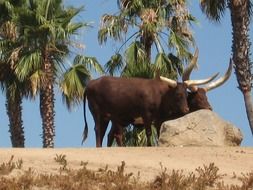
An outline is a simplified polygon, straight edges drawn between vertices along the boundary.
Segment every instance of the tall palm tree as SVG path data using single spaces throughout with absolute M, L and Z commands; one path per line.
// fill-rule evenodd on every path
M 18 40 L 17 44 L 19 44 L 20 51 L 18 53 L 20 58 L 15 67 L 15 72 L 19 79 L 23 81 L 29 78 L 31 81 L 32 85 L 33 94 L 39 93 L 40 99 L 40 110 L 42 121 L 43 134 L 42 135 L 44 148 L 50 148 L 54 147 L 55 126 L 54 121 L 55 112 L 54 107 L 55 96 L 54 95 L 54 86 L 56 83 L 56 78 L 59 77 L 59 72 L 63 66 L 64 60 L 69 53 L 70 48 L 73 44 L 71 40 L 71 36 L 75 35 L 80 28 L 81 28 L 87 25 L 84 23 L 72 22 L 73 18 L 82 11 L 83 7 L 77 9 L 72 7 L 64 8 L 62 0 L 43 0 L 39 1 L 35 0 L 26 1 L 26 7 L 20 11 L 16 20 L 19 25 L 20 38 Z
M 193 36 L 189 28 L 189 24 L 196 21 L 194 17 L 188 12 L 185 0 L 179 1 L 149 0 L 118 0 L 119 13 L 111 15 L 107 14 L 103 15 L 101 22 L 101 27 L 98 34 L 99 43 L 105 43 L 109 37 L 117 41 L 122 41 L 122 45 L 118 50 L 105 65 L 107 71 L 112 75 L 116 72 L 119 72 L 121 76 L 130 77 L 136 77 L 153 78 L 157 70 L 159 70 L 160 74 L 175 79 L 183 73 L 183 63 L 192 58 L 189 48 L 194 46 L 194 41 Z M 125 144 L 140 145 L 144 142 L 145 134 L 144 130 L 133 130 L 130 125 L 125 131 Z M 124 47 L 126 47 L 125 51 L 121 52 Z M 138 138 L 142 139 L 141 142 Z
M 19 81 L 15 75 L 13 70 L 10 68 L 8 64 L 4 63 L 0 63 L 0 72 L 4 72 L 1 75 L 0 79 L 0 83 L 2 88 L 5 92 L 6 100 L 6 109 L 9 120 L 9 130 L 11 139 L 12 147 L 24 147 L 25 145 L 25 141 L 23 124 L 22 115 L 22 100 L 23 94 L 22 90 L 23 89 L 23 84 Z
M 146 1 L 140 0 L 118 0 L 119 13 L 114 15 L 104 14 L 101 20 L 101 27 L 98 36 L 100 43 L 105 43 L 109 37 L 118 41 L 122 41 L 123 45 L 119 49 L 111 58 L 106 65 L 106 69 L 112 74 L 119 69 L 122 75 L 127 76 L 135 76 L 153 78 L 155 70 L 159 69 L 162 75 L 172 78 L 177 78 L 178 74 L 182 74 L 182 63 L 192 57 L 189 51 L 189 47 L 194 44 L 194 40 L 190 30 L 189 29 L 189 24 L 195 21 L 194 17 L 186 10 L 186 1 L 175 1 L 153 0 Z M 127 46 L 125 52 L 121 53 L 122 48 Z M 153 54 L 152 50 L 156 50 Z
M 8 0 L 0 2 L 0 13 L 1 11 L 0 20 L 0 55 L 0 83 L 2 88 L 5 92 L 6 98 L 6 107 L 7 113 L 9 120 L 9 131 L 11 135 L 11 142 L 13 147 L 25 147 L 25 142 L 24 131 L 22 117 L 22 99 L 25 94 L 25 82 L 19 81 L 14 72 L 14 68 L 15 60 L 10 61 L 10 57 L 13 56 L 14 45 L 17 38 L 18 38 L 17 27 L 13 21 L 14 16 L 15 18 L 16 10 L 22 5 L 22 1 Z
M 232 27 L 232 53 L 235 71 L 236 76 L 240 91 L 242 92 L 244 99 L 246 111 L 248 119 L 252 134 L 253 136 L 253 106 L 251 94 L 252 82 L 251 64 L 249 54 L 250 56 L 250 47 L 249 30 L 250 18 L 252 15 L 252 9 L 253 1 L 251 0 L 201 0 L 200 4 L 203 11 L 211 20 L 219 21 L 224 14 L 227 7 L 230 10 Z

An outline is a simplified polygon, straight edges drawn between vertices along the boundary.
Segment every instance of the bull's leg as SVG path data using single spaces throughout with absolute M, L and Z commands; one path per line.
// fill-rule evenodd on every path
M 145 127 L 146 136 L 147 140 L 147 146 L 152 146 L 151 142 L 151 138 L 152 134 L 151 125 L 152 121 L 150 120 L 146 120 L 144 125 Z
M 115 129 L 114 130 L 115 126 L 115 125 L 112 121 L 112 125 L 110 130 L 108 134 L 108 138 L 107 145 L 109 147 L 111 147 L 113 142 L 114 137 L 114 133 Z
M 96 147 L 102 147 L 101 135 L 100 128 L 100 122 L 95 122 L 95 129 L 94 127 L 96 138 Z
M 162 123 L 162 121 L 156 121 L 155 124 L 155 126 L 157 134 L 157 138 L 159 139 L 160 135 L 160 130 Z
M 114 122 L 112 122 L 112 126 L 110 131 L 108 135 L 108 141 L 107 145 L 108 147 L 112 146 L 112 144 L 115 137 L 118 146 L 122 146 L 123 144 L 123 131 L 122 126 Z
M 104 136 L 105 136 L 105 133 L 107 129 L 109 122 L 109 120 L 102 120 L 101 125 L 101 144 L 102 144 Z
M 118 125 L 115 130 L 114 136 L 116 140 L 118 146 L 123 146 L 123 126 L 119 125 Z
M 104 139 L 105 132 L 107 128 L 109 121 L 102 118 L 100 118 L 96 121 L 98 122 L 95 122 L 95 126 L 96 142 L 96 147 L 102 147 L 103 137 Z

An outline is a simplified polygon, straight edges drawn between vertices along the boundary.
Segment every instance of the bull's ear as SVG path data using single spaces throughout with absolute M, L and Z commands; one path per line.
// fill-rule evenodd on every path
M 189 88 L 190 92 L 197 92 L 198 90 L 198 86 L 190 86 Z

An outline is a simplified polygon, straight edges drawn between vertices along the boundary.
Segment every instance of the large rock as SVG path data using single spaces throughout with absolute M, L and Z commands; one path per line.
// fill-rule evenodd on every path
M 214 112 L 207 110 L 201 110 L 188 114 L 185 116 L 175 120 L 171 120 L 163 123 L 160 131 L 159 146 L 239 146 L 243 138 L 241 131 L 236 127 L 230 123 L 221 118 Z

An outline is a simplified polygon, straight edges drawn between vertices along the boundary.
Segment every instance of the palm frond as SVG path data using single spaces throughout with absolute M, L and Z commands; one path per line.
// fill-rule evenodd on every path
M 148 64 L 145 62 L 141 62 L 137 64 L 131 63 L 127 64 L 121 74 L 121 76 L 126 77 L 131 77 L 148 78 L 154 78 L 154 65 L 152 64 Z
M 105 64 L 105 68 L 106 72 L 110 74 L 112 76 L 118 71 L 119 71 L 123 68 L 124 64 L 122 59 L 122 55 L 118 53 L 114 54 L 116 55 L 111 56 L 110 60 Z
M 171 48 L 175 48 L 177 53 L 177 55 L 180 59 L 187 60 L 188 60 L 189 56 L 189 48 L 190 44 L 189 41 L 182 36 L 178 35 L 174 32 L 171 30 L 169 38 L 169 42 L 168 44 Z
M 157 54 L 154 65 L 155 65 L 155 69 L 158 70 L 159 70 L 160 74 L 169 78 L 175 79 L 177 74 L 175 70 L 174 69 L 173 64 L 170 59 L 169 59 L 165 53 L 160 53 L 158 54 Z
M 171 53 L 169 53 L 168 56 L 168 58 L 172 64 L 173 70 L 177 72 L 174 74 L 177 74 L 181 76 L 183 72 L 183 64 L 182 60 L 178 58 L 178 57 Z
M 200 4 L 202 12 L 203 12 L 207 15 L 208 19 L 213 20 L 219 22 L 223 16 L 227 7 L 227 0 L 200 0 Z
M 134 77 L 149 78 L 153 78 L 153 65 L 149 63 L 149 61 L 147 58 L 146 53 L 143 46 L 141 42 L 137 41 L 135 41 L 129 45 L 125 52 L 126 64 L 123 70 L 121 75 L 125 77 Z
M 69 110 L 73 106 L 80 103 L 83 99 L 83 95 L 84 91 L 87 81 L 91 78 L 90 73 L 84 65 L 80 63 L 76 63 L 78 64 L 75 64 L 63 74 L 62 80 L 60 82 L 60 89 L 62 90 L 62 94 L 63 100 L 66 104 Z
M 131 125 L 130 125 L 126 127 L 123 132 L 124 136 L 123 142 L 124 146 L 146 146 L 147 144 L 146 132 L 144 127 L 135 127 Z M 151 127 L 152 132 L 151 141 L 152 146 L 157 146 L 158 139 L 157 138 L 157 134 L 156 130 L 154 126 Z
M 43 63 L 41 53 L 40 51 L 35 51 L 28 54 L 28 53 L 22 56 L 18 62 L 15 67 L 15 72 L 18 78 L 22 81 L 23 81 L 32 73 L 41 68 L 41 64 Z
M 45 73 L 41 70 L 37 70 L 32 74 L 31 74 L 30 78 L 30 82 L 32 97 L 35 97 L 38 93 L 39 91 L 45 83 L 45 79 L 46 79 Z
M 100 30 L 99 28 L 98 36 L 99 44 L 106 43 L 108 37 L 112 38 L 115 40 L 122 40 L 122 35 L 127 32 L 127 26 L 125 22 L 125 19 L 119 16 L 115 16 L 106 14 L 102 16 L 101 22 L 102 24 Z
M 102 67 L 94 57 L 89 57 L 78 55 L 74 58 L 73 64 L 62 76 L 59 83 L 60 85 L 60 89 L 62 90 L 62 94 L 63 100 L 66 104 L 69 110 L 70 109 L 75 105 L 79 104 L 83 99 L 83 94 L 87 83 L 91 78 L 91 71 L 93 71 L 100 74 L 104 73 L 103 69 Z
M 125 54 L 126 60 L 126 64 L 135 64 L 142 63 L 146 61 L 146 53 L 145 53 L 143 45 L 138 41 L 134 41 L 134 42 L 130 44 L 128 48 L 126 49 Z
M 104 72 L 103 68 L 99 63 L 95 57 L 91 57 L 79 55 L 77 55 L 74 59 L 73 65 L 74 63 L 74 65 L 79 64 L 83 64 L 89 71 L 93 71 L 99 74 L 103 74 Z
M 138 15 L 144 6 L 143 1 L 141 0 L 118 0 L 117 3 L 118 1 L 118 6 L 122 13 L 128 17 L 130 18 L 135 16 Z

